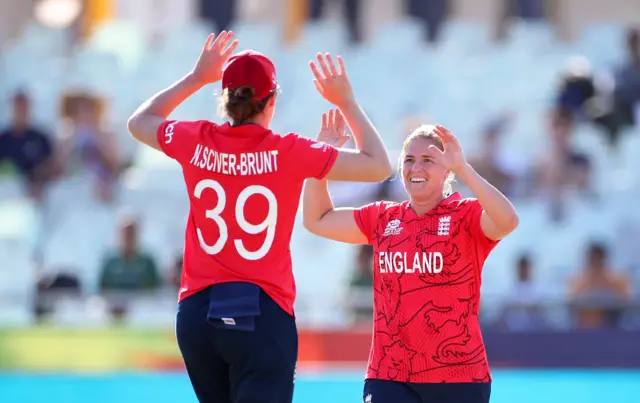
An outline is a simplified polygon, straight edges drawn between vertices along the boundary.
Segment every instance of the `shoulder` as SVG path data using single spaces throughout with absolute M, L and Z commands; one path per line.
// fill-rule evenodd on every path
M 300 135 L 296 133 L 291 132 L 286 134 L 277 134 L 273 133 L 274 139 L 276 137 L 281 149 L 286 150 L 293 148 L 297 145 L 302 144 L 300 143 L 310 142 L 311 140 Z
M 179 120 L 166 120 L 161 126 L 161 130 L 167 135 L 174 133 L 175 131 L 188 132 L 195 134 L 199 134 L 206 133 L 217 130 L 219 125 L 214 122 L 209 121 L 205 120 L 187 121 Z
M 51 136 L 49 131 L 43 127 L 41 126 L 34 126 L 29 129 L 32 136 L 40 138 L 46 141 L 48 141 L 49 140 Z
M 479 201 L 475 198 L 461 198 L 453 198 L 449 201 L 445 200 L 441 206 L 443 210 L 441 214 L 456 214 L 465 215 L 475 210 L 481 209 Z
M 359 211 L 368 215 L 369 219 L 380 222 L 384 222 L 395 219 L 402 219 L 404 210 L 406 210 L 408 203 L 406 202 L 401 203 L 392 201 L 377 201 L 363 206 L 359 210 Z
M 115 251 L 111 250 L 106 253 L 103 257 L 103 265 L 110 265 L 120 260 L 120 255 Z

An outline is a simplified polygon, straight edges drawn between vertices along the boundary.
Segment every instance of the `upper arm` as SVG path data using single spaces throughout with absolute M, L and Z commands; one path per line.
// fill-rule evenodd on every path
M 489 239 L 494 241 L 498 241 L 506 237 L 512 231 L 506 231 L 498 226 L 486 213 L 483 209 L 480 218 L 480 226 L 483 234 Z
M 148 122 L 150 130 L 152 126 L 156 129 L 152 141 L 145 131 L 145 140 L 137 139 L 148 145 L 161 151 L 169 157 L 177 161 L 181 164 L 186 164 L 195 156 L 200 134 L 208 122 L 204 121 L 186 121 L 166 120 L 162 119 L 156 127 L 157 120 L 155 123 Z
M 368 240 L 361 230 L 359 225 L 358 225 L 355 212 L 359 210 L 351 208 L 340 208 L 330 210 L 325 214 L 313 225 L 312 232 L 321 237 L 351 244 L 367 244 Z
M 501 238 L 495 239 L 487 235 L 486 225 L 495 225 L 491 220 L 491 224 L 487 224 L 488 217 L 484 211 L 478 200 L 474 199 L 466 201 L 469 215 L 469 229 L 474 241 L 474 243 L 478 245 L 480 251 L 488 253 L 498 242 Z
M 337 156 L 338 150 L 332 146 L 303 137 L 296 134 L 291 133 L 285 136 L 285 141 L 291 141 L 287 160 L 291 163 L 287 170 L 301 179 L 313 178 L 316 179 L 323 179 L 331 169 L 335 162 Z
M 376 202 L 357 208 L 341 208 L 333 209 L 328 212 L 315 224 L 312 232 L 320 236 L 331 239 L 347 243 L 358 244 L 372 244 L 374 239 L 375 231 L 382 207 L 386 206 L 385 202 Z
M 158 116 L 146 114 L 139 114 L 131 117 L 128 121 L 128 130 L 135 139 L 159 151 L 163 151 L 161 147 L 158 134 L 161 126 L 166 120 Z
M 380 182 L 391 176 L 391 171 L 389 161 L 385 161 L 384 164 L 357 150 L 347 149 L 337 149 L 337 157 L 333 166 L 325 177 L 330 180 L 362 182 Z
M 388 161 L 383 164 L 357 150 L 345 149 L 338 149 L 330 145 L 293 134 L 290 134 L 295 142 L 289 153 L 295 162 L 291 170 L 300 174 L 303 179 L 311 178 L 318 179 L 325 179 L 341 181 L 368 182 L 379 182 L 385 179 L 391 174 L 390 170 L 387 171 Z

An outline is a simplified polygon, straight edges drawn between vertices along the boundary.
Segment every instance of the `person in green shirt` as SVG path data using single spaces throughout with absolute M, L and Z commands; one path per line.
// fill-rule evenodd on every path
M 120 222 L 120 244 L 119 249 L 105 256 L 102 265 L 99 287 L 101 292 L 118 291 L 150 291 L 158 289 L 161 285 L 161 279 L 154 258 L 149 254 L 141 250 L 139 246 L 139 225 L 136 219 L 128 215 Z

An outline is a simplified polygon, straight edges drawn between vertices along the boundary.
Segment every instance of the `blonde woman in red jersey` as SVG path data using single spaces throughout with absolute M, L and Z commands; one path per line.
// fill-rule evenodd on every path
M 249 50 L 232 55 L 238 42 L 232 40 L 233 35 L 224 31 L 217 37 L 209 37 L 193 70 L 173 85 L 145 102 L 129 120 L 129 129 L 134 138 L 174 159 L 181 166 L 190 203 L 190 211 L 186 229 L 184 260 L 176 325 L 176 336 L 192 385 L 199 401 L 203 403 L 292 403 L 298 340 L 294 311 L 295 289 L 290 250 L 290 240 L 304 180 L 308 178 L 378 182 L 387 178 L 392 170 L 383 142 L 355 99 L 342 60 L 336 66 L 329 55 L 317 55 L 317 62 L 310 62 L 315 84 L 322 97 L 342 109 L 346 122 L 334 116 L 330 123 L 325 120 L 321 129 L 329 138 L 349 123 L 356 139 L 358 150 L 341 150 L 292 133 L 281 135 L 269 130 L 278 96 L 278 84 L 275 66 L 265 55 Z M 171 111 L 205 85 L 222 81 L 221 110 L 229 122 L 220 124 L 204 120 L 194 122 L 167 120 Z
M 518 215 L 507 198 L 475 172 L 466 161 L 462 148 L 454 135 L 444 127 L 425 125 L 415 130 L 404 142 L 399 163 L 402 180 L 410 200 L 401 203 L 380 201 L 358 208 L 334 208 L 325 181 L 311 180 L 306 183 L 303 198 L 304 226 L 314 234 L 333 240 L 355 244 L 372 244 L 374 249 L 374 332 L 363 397 L 365 402 L 386 403 L 487 403 L 490 396 L 491 378 L 479 323 L 481 271 L 487 256 L 500 240 L 513 231 L 518 225 Z M 478 199 L 463 199 L 450 188 L 454 176 L 465 183 Z M 336 146 L 343 145 L 342 133 L 318 139 Z

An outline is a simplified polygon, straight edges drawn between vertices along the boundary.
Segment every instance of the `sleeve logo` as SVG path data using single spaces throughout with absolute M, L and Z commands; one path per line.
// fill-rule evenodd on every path
M 388 222 L 383 234 L 383 237 L 389 236 L 398 235 L 400 234 L 402 230 L 401 221 L 397 219 Z
M 169 144 L 172 142 L 174 131 L 174 126 L 178 122 L 174 121 L 170 123 L 169 123 L 166 128 L 164 134 L 165 144 Z

